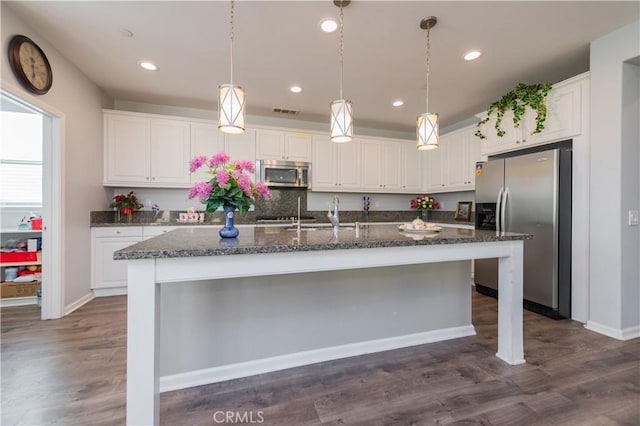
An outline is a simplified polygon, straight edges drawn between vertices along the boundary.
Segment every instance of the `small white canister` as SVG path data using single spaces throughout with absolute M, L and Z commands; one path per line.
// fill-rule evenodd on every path
M 4 269 L 5 275 L 5 281 L 12 281 L 17 278 L 18 268 L 16 267 L 8 267 Z

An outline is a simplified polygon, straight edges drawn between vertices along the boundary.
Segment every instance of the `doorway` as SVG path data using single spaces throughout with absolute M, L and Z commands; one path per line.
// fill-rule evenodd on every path
M 25 120 L 29 123 L 25 129 L 25 135 L 35 133 L 39 141 L 25 142 L 18 138 L 18 143 L 22 143 L 29 149 L 3 149 L 3 153 L 12 152 L 2 163 L 3 171 L 2 179 L 10 184 L 14 190 L 3 190 L 3 198 L 0 202 L 0 224 L 3 231 L 17 229 L 21 222 L 26 223 L 32 211 L 42 217 L 41 243 L 41 256 L 35 261 L 41 265 L 41 319 L 61 318 L 64 314 L 64 294 L 62 284 L 62 195 L 61 118 L 47 111 L 45 107 L 20 98 L 4 89 L 0 89 L 0 110 L 2 114 L 3 128 L 8 124 L 5 119 Z M 29 151 L 39 150 L 39 155 L 29 155 Z M 37 302 L 38 298 L 24 300 Z M 3 144 L 5 135 L 3 130 Z

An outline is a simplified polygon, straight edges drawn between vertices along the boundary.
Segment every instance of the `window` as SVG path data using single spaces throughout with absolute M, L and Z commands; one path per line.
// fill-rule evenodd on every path
M 0 122 L 0 205 L 8 207 L 14 206 L 19 207 L 42 207 L 42 159 L 43 121 L 42 116 L 38 114 L 7 111 L 0 111 Z

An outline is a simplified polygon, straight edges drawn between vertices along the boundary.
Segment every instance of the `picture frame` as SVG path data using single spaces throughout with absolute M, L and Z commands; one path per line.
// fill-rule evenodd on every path
M 470 221 L 472 208 L 473 203 L 469 201 L 463 202 L 458 202 L 455 212 L 454 219 L 457 221 Z

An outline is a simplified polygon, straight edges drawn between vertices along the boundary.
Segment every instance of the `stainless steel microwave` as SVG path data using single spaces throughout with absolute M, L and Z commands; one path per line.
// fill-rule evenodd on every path
M 279 161 L 273 160 L 256 160 L 256 179 L 270 187 L 310 188 L 311 188 L 311 163 L 305 162 Z

